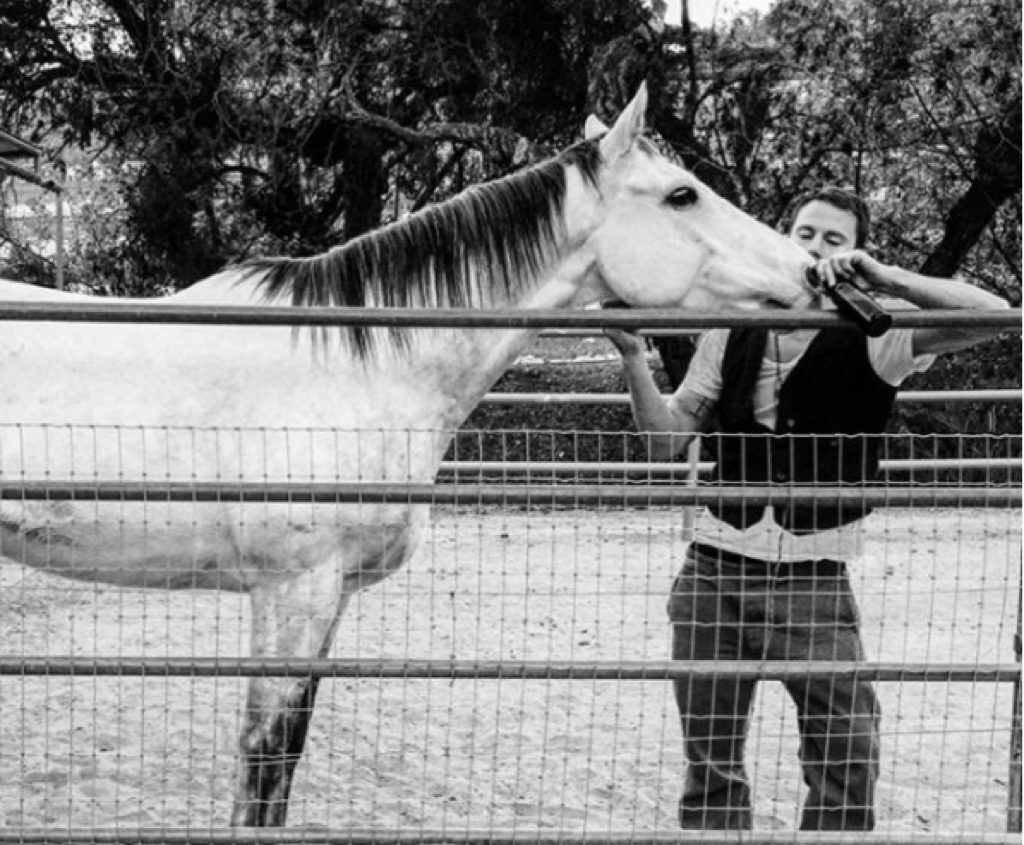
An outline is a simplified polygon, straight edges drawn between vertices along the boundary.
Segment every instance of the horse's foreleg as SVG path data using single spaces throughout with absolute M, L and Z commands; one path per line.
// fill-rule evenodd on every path
M 231 824 L 246 826 L 279 826 L 285 823 L 289 796 L 294 770 L 302 754 L 319 679 L 309 678 L 288 684 L 286 689 L 268 690 L 263 678 L 251 682 L 244 723 L 240 740 L 240 779 Z M 270 699 L 276 703 L 272 709 L 264 706 Z M 254 693 L 256 685 L 263 688 Z
M 239 776 L 231 824 L 249 826 L 279 826 L 285 823 L 288 800 L 295 768 L 302 754 L 317 689 L 317 678 L 287 678 L 257 677 L 250 680 L 239 749 Z M 326 655 L 346 599 L 336 584 L 314 583 L 311 576 L 306 575 L 287 583 L 253 590 L 252 656 L 310 658 Z M 334 596 L 320 592 L 324 588 Z
M 391 522 L 377 521 L 359 530 L 351 527 L 340 547 L 326 560 L 304 569 L 291 578 L 267 580 L 252 588 L 252 656 L 303 659 L 327 655 L 348 596 L 396 571 L 410 553 L 414 528 L 426 518 L 426 508 L 393 513 Z M 255 826 L 284 825 L 293 774 L 302 753 L 317 688 L 316 680 L 261 677 L 251 679 L 240 744 L 240 768 L 232 824 Z

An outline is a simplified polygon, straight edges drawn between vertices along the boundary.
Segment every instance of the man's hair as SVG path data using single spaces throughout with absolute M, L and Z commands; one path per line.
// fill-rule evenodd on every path
M 818 201 L 830 204 L 839 209 L 852 213 L 856 219 L 856 248 L 861 248 L 866 244 L 870 227 L 870 215 L 868 207 L 861 197 L 849 190 L 834 186 L 825 186 L 818 189 L 805 193 L 796 200 L 792 206 L 789 216 L 790 227 L 801 209 L 812 202 Z

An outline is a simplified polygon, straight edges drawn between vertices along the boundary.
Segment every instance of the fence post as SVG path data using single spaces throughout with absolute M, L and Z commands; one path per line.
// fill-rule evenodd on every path
M 700 435 L 694 436 L 687 448 L 687 459 L 688 463 L 687 478 L 688 486 L 696 487 L 699 479 L 698 466 L 701 448 Z M 697 508 L 692 506 L 683 507 L 683 534 L 686 542 L 692 542 L 694 538 L 695 520 Z
M 62 190 L 58 189 L 55 192 L 55 265 L 56 271 L 55 280 L 56 290 L 64 290 L 64 224 L 63 195 Z
M 1014 690 L 1012 698 L 1012 718 L 1008 786 L 1009 793 L 1008 798 L 1007 831 L 1011 833 L 1022 833 L 1021 791 L 1022 785 L 1022 758 L 1021 681 L 1019 677 L 1014 683 Z M 1020 666 L 1022 658 L 1021 591 L 1018 592 L 1017 628 L 1014 639 L 1015 660 Z

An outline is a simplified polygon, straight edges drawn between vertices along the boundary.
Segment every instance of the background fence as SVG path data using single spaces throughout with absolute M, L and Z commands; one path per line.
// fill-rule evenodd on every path
M 157 531 L 171 518 L 175 500 L 328 501 L 436 501 L 423 548 L 410 566 L 354 599 L 335 640 L 334 658 L 290 664 L 245 659 L 248 623 L 240 597 L 229 592 L 129 590 L 63 580 L 0 562 L 0 841 L 608 841 L 678 841 L 675 811 L 685 763 L 668 678 L 690 671 L 777 679 L 789 673 L 855 673 L 877 680 L 884 715 L 878 834 L 850 836 L 850 841 L 1018 841 L 1020 755 L 1020 436 L 961 435 L 992 458 L 934 466 L 891 466 L 888 483 L 855 491 L 787 489 L 786 497 L 856 497 L 878 505 L 867 521 L 865 554 L 851 567 L 870 662 L 859 665 L 690 665 L 669 662 L 664 604 L 687 542 L 683 511 L 729 492 L 696 486 L 673 465 L 592 466 L 573 459 L 516 468 L 450 463 L 436 485 L 123 485 L 112 479 L 0 478 L 0 500 L 139 501 Z M 223 831 L 233 788 L 233 764 L 244 676 L 261 673 L 325 676 L 286 832 Z M 793 710 L 776 683 L 760 684 L 747 755 L 755 793 L 755 841 L 792 841 L 799 811 L 800 781 Z M 769 501 L 780 492 L 765 488 L 735 494 Z M 890 436 L 891 452 L 905 451 L 907 436 Z M 604 316 L 604 323 L 629 324 L 637 315 Z M 564 324 L 591 314 L 540 317 Z M 579 439 L 632 435 L 576 432 Z M 1017 390 L 990 399 L 1020 401 Z M 469 431 L 470 439 L 509 434 Z

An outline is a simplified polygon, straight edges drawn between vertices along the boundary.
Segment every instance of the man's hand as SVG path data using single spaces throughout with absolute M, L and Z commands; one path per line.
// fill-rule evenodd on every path
M 928 277 L 877 261 L 863 251 L 857 250 L 820 260 L 813 266 L 824 288 L 832 287 L 839 281 L 847 281 L 862 289 L 903 300 L 920 309 L 1005 309 L 1009 304 L 1000 297 L 969 283 L 955 279 Z M 913 329 L 912 351 L 915 356 L 955 352 L 996 336 L 1000 330 L 992 327 L 966 327 L 921 327 Z
M 645 344 L 643 339 L 635 333 L 614 327 L 604 327 L 603 332 L 624 358 L 645 354 Z
M 604 327 L 603 332 L 613 344 L 624 359 L 644 355 L 646 348 L 645 342 L 636 333 L 615 327 Z M 601 304 L 601 309 L 626 309 L 630 308 L 629 304 L 620 299 L 604 300 Z
M 893 279 L 888 267 L 875 259 L 862 249 L 837 254 L 831 257 L 818 260 L 813 269 L 825 290 L 831 290 L 839 281 L 846 281 L 864 290 L 893 295 L 892 285 Z

